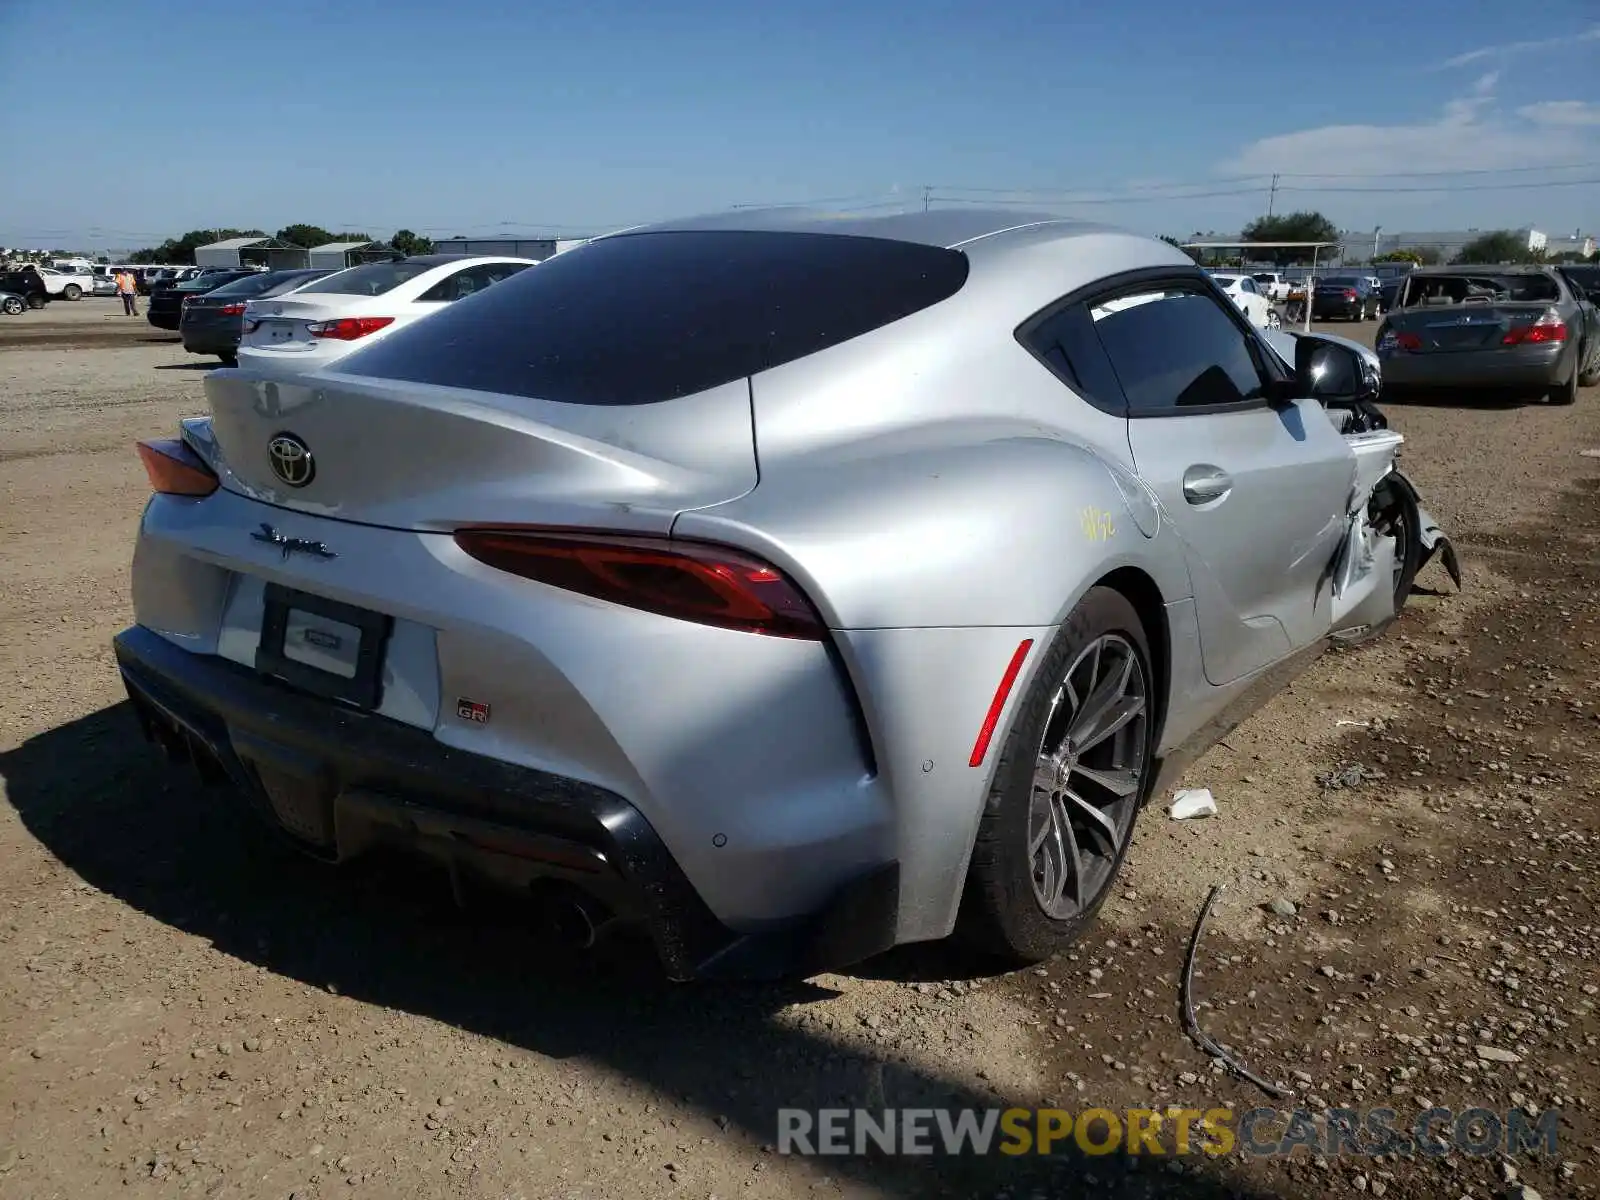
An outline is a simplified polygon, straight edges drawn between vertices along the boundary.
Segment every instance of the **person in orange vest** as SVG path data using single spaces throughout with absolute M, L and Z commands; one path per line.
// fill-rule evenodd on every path
M 135 278 L 131 271 L 125 269 L 118 272 L 115 277 L 117 290 L 123 302 L 125 315 L 138 316 L 137 303 L 137 286 Z

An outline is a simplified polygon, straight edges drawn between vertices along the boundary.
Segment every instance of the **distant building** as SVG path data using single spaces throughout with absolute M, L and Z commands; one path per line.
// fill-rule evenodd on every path
M 433 249 L 437 253 L 468 254 L 482 256 L 501 256 L 525 258 L 542 261 L 586 243 L 587 239 L 449 238 L 435 241 Z
M 193 251 L 196 266 L 235 268 L 246 266 L 266 267 L 273 270 L 303 268 L 308 265 L 309 257 L 305 248 L 270 237 L 253 237 L 245 236 L 221 241 L 198 247 Z
M 1347 262 L 1369 262 L 1374 257 L 1400 250 L 1433 251 L 1442 262 L 1448 262 L 1457 256 L 1467 244 L 1497 230 L 1476 228 L 1466 230 L 1444 231 L 1341 231 L 1340 259 Z M 1510 231 L 1530 250 L 1545 250 L 1547 245 L 1547 235 L 1529 226 Z
M 394 257 L 395 250 L 386 243 L 373 241 L 350 241 L 329 243 L 311 248 L 308 252 L 309 267 L 320 269 L 340 270 L 366 262 L 386 260 Z
M 1594 235 L 1575 231 L 1571 237 L 1550 237 L 1547 241 L 1545 247 L 1547 255 L 1554 256 L 1575 253 L 1586 258 L 1596 254 L 1597 243 Z

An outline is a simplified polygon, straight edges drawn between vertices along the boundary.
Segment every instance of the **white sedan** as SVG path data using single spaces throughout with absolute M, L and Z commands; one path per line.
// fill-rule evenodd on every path
M 1265 329 L 1278 329 L 1282 320 L 1267 297 L 1261 294 L 1254 279 L 1250 275 L 1214 273 L 1210 276 L 1255 326 Z
M 238 352 L 238 366 L 294 374 L 316 370 L 458 300 L 482 290 L 536 264 L 534 259 L 437 254 L 362 264 L 325 277 L 289 293 L 247 303 L 243 315 L 243 336 Z

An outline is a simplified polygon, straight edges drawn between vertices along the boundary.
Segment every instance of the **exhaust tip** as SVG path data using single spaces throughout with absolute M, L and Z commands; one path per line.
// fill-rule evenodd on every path
M 569 893 L 556 895 L 547 904 L 546 913 L 549 926 L 561 944 L 573 950 L 585 951 L 593 948 L 597 943 L 600 931 L 607 923 L 606 917 L 582 894 Z

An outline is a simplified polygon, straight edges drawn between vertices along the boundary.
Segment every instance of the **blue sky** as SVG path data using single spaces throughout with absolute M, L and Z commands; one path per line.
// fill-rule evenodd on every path
M 1600 182 L 1550 188 L 1551 181 L 1600 181 L 1600 10 L 1592 0 L 1552 0 L 1531 10 L 1450 0 L 1312 5 L 1134 0 L 1001 5 L 977 0 L 780 4 L 593 0 L 556 6 L 464 0 L 331 0 L 244 4 L 162 0 L 7 0 L 0 4 L 0 42 L 9 94 L 31 100 L 0 107 L 0 142 L 11 165 L 0 201 L 0 244 L 133 248 L 197 227 L 280 227 L 296 220 L 387 235 L 400 225 L 431 234 L 584 233 L 674 215 L 770 202 L 916 203 L 1008 199 L 1164 233 L 1233 229 L 1265 210 L 1269 175 L 1281 173 L 1277 209 L 1318 208 L 1344 227 L 1427 230 L 1526 224 L 1557 232 L 1600 228 Z

